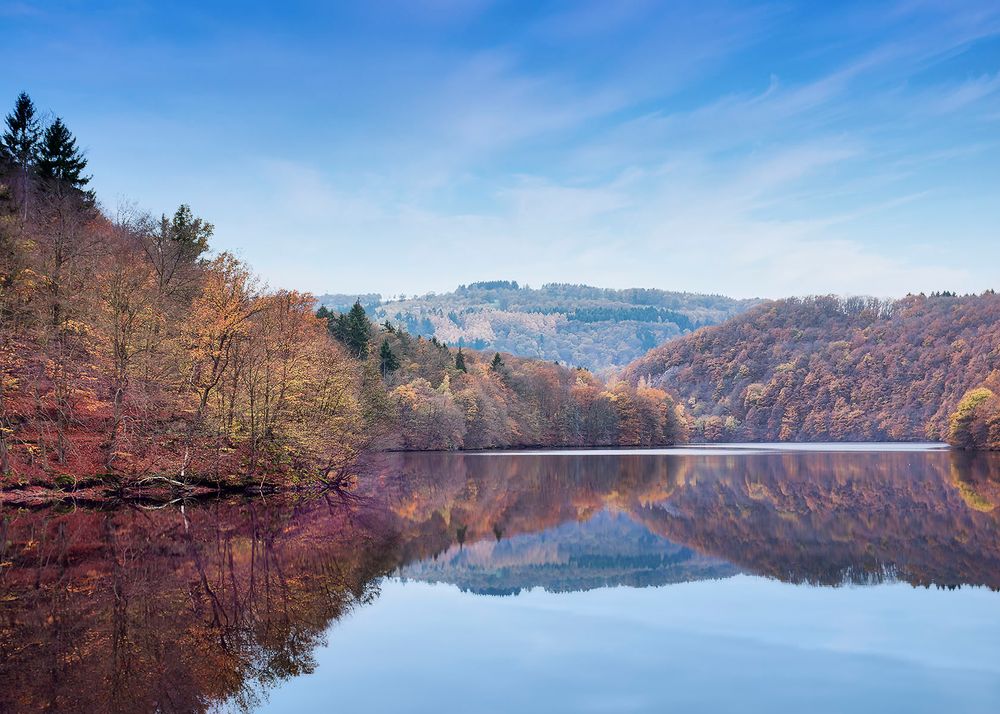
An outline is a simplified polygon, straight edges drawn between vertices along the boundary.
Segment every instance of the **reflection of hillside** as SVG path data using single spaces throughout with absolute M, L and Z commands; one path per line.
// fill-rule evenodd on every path
M 516 535 L 511 538 L 492 538 L 461 546 L 453 546 L 440 555 L 411 564 L 401 569 L 404 577 L 421 580 L 453 583 L 465 590 L 487 594 L 512 594 L 528 588 L 541 586 L 550 591 L 577 591 L 616 585 L 642 587 L 710 578 L 726 577 L 736 572 L 732 566 L 713 558 L 707 557 L 655 535 L 624 514 L 601 511 L 586 521 L 565 523 L 541 532 Z
M 705 555 L 724 559 L 741 568 L 790 581 L 835 584 L 848 580 L 863 582 L 895 577 L 917 584 L 1000 586 L 1000 532 L 995 504 L 1000 502 L 997 456 L 983 455 L 975 459 L 940 452 L 794 453 L 646 455 L 406 455 L 387 465 L 376 488 L 399 519 L 404 562 L 420 561 L 461 543 L 494 542 L 496 531 L 507 537 L 550 530 L 563 523 L 583 523 L 609 506 L 625 512 L 664 540 L 694 549 Z M 462 563 L 463 569 L 452 572 L 456 582 L 469 578 L 471 564 Z M 508 591 L 518 587 L 509 568 L 502 589 Z M 431 578 L 443 578 L 444 567 L 437 565 Z
M 636 455 L 601 457 L 571 455 L 520 456 L 423 453 L 396 455 L 382 465 L 381 476 L 365 486 L 365 491 L 381 502 L 399 519 L 404 563 L 433 556 L 455 544 L 495 539 L 498 532 L 504 537 L 537 532 L 569 522 L 585 521 L 607 507 L 622 508 L 634 501 L 653 502 L 667 497 L 678 478 L 672 475 L 677 465 L 660 458 Z
M 665 508 L 660 504 L 635 509 L 636 516 L 654 532 L 730 561 L 751 571 L 791 581 L 836 584 L 847 580 L 859 582 L 877 581 L 889 576 L 918 585 L 954 586 L 968 583 L 1000 588 L 1000 530 L 995 515 L 971 507 L 952 479 L 952 470 L 958 469 L 961 481 L 985 490 L 991 482 L 981 476 L 986 461 L 957 463 L 948 453 L 824 454 L 762 456 L 724 464 L 711 459 L 692 460 L 691 469 L 698 486 L 679 490 Z
M 887 576 L 922 585 L 1000 584 L 1000 455 L 963 456 L 945 452 L 708 454 L 693 452 L 667 455 L 399 455 L 388 458 L 355 499 L 267 500 L 148 510 L 129 508 L 106 512 L 9 512 L 0 517 L 0 680 L 4 684 L 0 710 L 198 712 L 230 699 L 247 706 L 274 684 L 313 668 L 312 652 L 331 623 L 374 597 L 384 574 L 454 583 L 473 592 L 508 593 L 539 585 L 555 591 L 614 585 L 643 586 L 729 575 L 737 569 L 793 581 L 831 584 L 879 581 Z
M 119 711 L 198 712 L 228 698 L 247 708 L 273 683 L 313 669 L 312 653 L 330 622 L 375 596 L 379 576 L 392 569 L 390 541 L 378 529 L 363 525 L 371 516 L 317 501 L 307 505 L 224 504 L 180 510 L 17 514 L 2 521 L 0 587 L 0 679 L 4 684 L 0 710 L 108 712 Z

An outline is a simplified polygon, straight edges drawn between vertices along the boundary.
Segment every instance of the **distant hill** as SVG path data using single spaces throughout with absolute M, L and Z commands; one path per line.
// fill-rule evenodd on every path
M 455 292 L 383 301 L 379 295 L 320 295 L 319 304 L 336 311 L 344 311 L 358 298 L 375 321 L 389 320 L 412 334 L 435 338 L 450 345 L 494 350 L 601 371 L 625 365 L 665 341 L 703 326 L 717 324 L 754 306 L 759 300 L 738 300 L 722 296 L 644 289 L 613 290 L 573 284 L 547 284 L 537 289 L 519 286 L 515 281 L 489 281 L 460 286 Z
M 850 441 L 944 439 L 948 434 L 950 416 L 967 390 L 982 383 L 1000 364 L 1000 296 L 990 293 L 979 296 L 912 296 L 893 302 L 861 298 L 814 297 L 764 303 L 726 322 L 665 343 L 628 366 L 624 378 L 658 387 L 678 397 L 692 422 L 692 440 Z

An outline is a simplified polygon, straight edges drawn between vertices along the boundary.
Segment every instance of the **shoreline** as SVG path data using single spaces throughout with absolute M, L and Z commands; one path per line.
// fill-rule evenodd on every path
M 7 505 L 18 507 L 43 507 L 63 503 L 92 507 L 99 507 L 111 504 L 163 505 L 178 502 L 208 500 L 232 497 L 246 497 L 301 493 L 318 493 L 344 491 L 332 485 L 280 486 L 261 488 L 257 486 L 223 487 L 194 486 L 187 488 L 166 487 L 161 485 L 144 487 L 131 487 L 119 490 L 100 485 L 90 485 L 76 489 L 51 487 L 35 483 L 0 489 L 0 507 Z
M 36 482 L 0 487 L 0 506 L 43 507 L 64 503 L 90 507 L 100 507 L 112 504 L 135 504 L 164 505 L 169 503 L 233 497 L 245 497 L 301 493 L 346 492 L 350 490 L 333 484 L 261 485 L 218 485 L 192 484 L 187 486 L 159 483 L 143 486 L 134 485 L 119 489 L 93 476 L 81 480 L 82 486 L 68 488 Z M 447 454 L 477 456 L 544 456 L 695 455 L 736 455 L 797 454 L 812 452 L 851 453 L 930 451 L 969 454 L 998 453 L 994 451 L 957 449 L 941 442 L 911 441 L 885 441 L 881 442 L 773 442 L 691 443 L 657 447 L 589 446 L 559 447 L 518 447 L 483 450 L 391 450 L 373 453 L 371 458 L 407 454 Z

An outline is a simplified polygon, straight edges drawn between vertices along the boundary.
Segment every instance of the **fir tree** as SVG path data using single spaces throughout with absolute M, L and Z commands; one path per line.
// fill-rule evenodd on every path
M 16 99 L 14 110 L 6 116 L 6 130 L 0 139 L 0 153 L 16 167 L 24 177 L 37 161 L 41 131 L 33 102 L 27 94 L 23 92 Z
M 499 372 L 506 366 L 500 354 L 495 352 L 495 355 L 491 362 L 490 369 L 495 372 Z
M 364 309 L 358 299 L 346 316 L 346 328 L 345 343 L 351 351 L 360 359 L 366 359 L 369 354 L 369 342 L 371 335 L 371 324 Z
M 344 313 L 330 313 L 328 320 L 328 329 L 330 334 L 336 339 L 346 345 L 348 341 L 348 316 Z
M 380 370 L 384 380 L 390 374 L 399 368 L 400 364 L 399 360 L 393 351 L 387 339 L 383 339 L 381 344 L 379 360 Z
M 467 372 L 467 368 L 465 362 L 464 356 L 461 346 L 456 354 L 455 361 L 455 365 L 456 369 L 463 372 Z
M 37 162 L 37 173 L 45 187 L 59 189 L 68 188 L 83 191 L 83 187 L 90 182 L 90 177 L 82 174 L 88 164 L 82 152 L 77 148 L 76 140 L 60 118 L 56 118 L 54 122 L 46 129 L 42 141 Z
M 170 223 L 170 236 L 183 250 L 186 257 L 190 260 L 195 260 L 209 249 L 209 240 L 214 232 L 214 225 L 194 216 L 189 205 L 183 203 L 176 211 Z
M 19 199 L 22 216 L 22 220 L 26 220 L 28 208 L 29 178 L 37 162 L 41 131 L 33 102 L 27 94 L 23 92 L 18 97 L 13 111 L 6 116 L 6 130 L 0 138 L 0 168 L 5 162 L 16 169 L 19 186 Z

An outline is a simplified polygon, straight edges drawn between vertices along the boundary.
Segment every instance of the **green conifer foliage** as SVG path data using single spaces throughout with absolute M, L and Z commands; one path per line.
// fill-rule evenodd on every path
M 387 339 L 382 340 L 379 359 L 380 371 L 384 379 L 400 367 L 399 359 L 393 351 Z
M 17 97 L 14 110 L 5 117 L 6 129 L 0 140 L 0 153 L 15 166 L 23 172 L 27 172 L 36 163 L 38 156 L 39 141 L 41 137 L 41 131 L 33 102 L 27 94 L 23 92 Z
M 37 164 L 37 173 L 44 186 L 59 189 L 68 188 L 82 191 L 91 178 L 82 174 L 88 164 L 82 152 L 77 148 L 76 140 L 60 118 L 56 119 L 46 130 L 41 143 Z
M 369 354 L 369 342 L 371 335 L 372 325 L 359 301 L 357 301 L 348 313 L 346 319 L 346 328 L 345 343 L 352 353 L 360 359 L 366 359 Z

